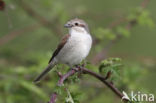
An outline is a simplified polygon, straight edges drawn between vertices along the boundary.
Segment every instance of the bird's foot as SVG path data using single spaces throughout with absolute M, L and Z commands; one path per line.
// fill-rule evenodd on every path
M 87 65 L 87 61 L 85 59 L 83 63 L 82 63 L 81 67 L 85 67 Z
M 82 68 L 85 66 L 81 65 L 83 66 L 79 65 L 76 65 L 76 68 L 78 72 L 78 77 L 82 77 L 81 76 L 83 72 Z

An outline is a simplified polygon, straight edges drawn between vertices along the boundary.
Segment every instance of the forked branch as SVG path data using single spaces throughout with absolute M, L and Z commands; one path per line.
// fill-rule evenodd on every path
M 83 74 L 87 74 L 96 78 L 102 82 L 103 83 L 115 93 L 118 97 L 122 99 L 123 95 L 112 83 L 107 81 L 109 74 L 106 75 L 106 77 L 101 76 L 101 75 L 90 70 L 86 68 L 82 67 L 77 67 L 79 68 L 74 68 L 69 71 L 65 74 L 61 76 L 60 75 L 60 80 L 59 80 L 57 85 L 60 86 L 62 86 L 65 80 L 71 76 L 78 72 L 81 72 Z M 52 95 L 49 103 L 56 103 L 57 95 L 58 95 L 55 91 Z M 125 103 L 127 100 L 124 100 Z

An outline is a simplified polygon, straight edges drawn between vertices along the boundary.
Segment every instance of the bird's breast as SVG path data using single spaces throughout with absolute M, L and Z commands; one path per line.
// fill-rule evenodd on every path
M 80 34 L 78 35 L 72 35 L 70 39 L 69 40 L 70 45 L 74 47 L 72 48 L 74 48 L 82 52 L 88 52 L 90 50 L 92 42 L 92 39 L 90 35 L 86 34 Z
M 86 58 L 86 57 L 89 53 L 92 43 L 92 39 L 90 35 L 88 34 L 72 34 L 63 48 L 59 54 L 60 54 L 59 57 L 60 57 L 59 59 L 64 63 L 71 65 L 79 64 L 82 60 Z

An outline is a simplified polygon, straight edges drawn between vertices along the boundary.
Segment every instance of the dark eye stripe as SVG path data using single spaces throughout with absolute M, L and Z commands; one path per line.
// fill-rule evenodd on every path
M 78 25 L 81 27 L 85 27 L 85 25 L 81 24 Z

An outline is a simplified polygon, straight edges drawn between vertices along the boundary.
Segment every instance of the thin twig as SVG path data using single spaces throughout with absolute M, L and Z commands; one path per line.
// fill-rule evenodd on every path
M 91 70 L 85 68 L 81 68 L 81 70 L 85 73 L 90 75 L 93 76 L 101 81 L 108 87 L 117 95 L 121 98 L 123 97 L 123 94 L 113 85 L 107 81 L 106 82 L 106 78 L 96 73 L 91 71 Z

